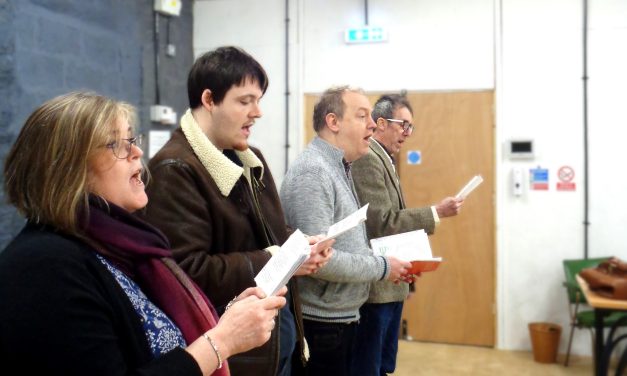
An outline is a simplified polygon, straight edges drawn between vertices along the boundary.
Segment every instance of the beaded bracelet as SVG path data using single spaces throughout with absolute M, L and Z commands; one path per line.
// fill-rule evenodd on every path
M 230 301 L 228 303 L 225 308 L 224 312 L 225 312 L 235 303 L 236 303 L 237 296 L 235 297 Z
M 218 363 L 217 369 L 221 369 L 223 365 L 223 361 L 218 347 L 212 339 L 208 334 L 209 333 L 204 333 L 203 336 L 209 343 L 210 345 L 213 349 L 217 357 Z

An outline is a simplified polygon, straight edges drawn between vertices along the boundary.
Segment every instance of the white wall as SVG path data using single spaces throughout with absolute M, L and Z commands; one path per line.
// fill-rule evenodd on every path
M 497 79 L 497 151 L 502 152 L 502 142 L 512 138 L 534 138 L 537 150 L 536 157 L 533 162 L 512 162 L 502 155 L 497 161 L 498 258 L 499 342 L 501 347 L 511 349 L 529 348 L 526 322 L 551 320 L 568 329 L 564 292 L 560 285 L 563 274 L 561 264 L 562 259 L 582 257 L 584 244 L 583 151 L 583 55 L 582 2 L 569 0 L 536 1 L 504 0 L 500 6 L 502 27 L 497 48 L 499 71 Z M 627 114 L 617 105 L 627 78 L 624 46 L 627 42 L 627 3 L 607 0 L 591 0 L 589 11 L 589 103 L 590 229 L 589 256 L 627 255 L 627 240 L 621 234 L 626 222 L 620 194 L 627 191 L 627 178 L 623 175 L 602 173 L 601 169 L 621 164 L 620 154 L 609 148 L 627 135 L 625 127 L 616 126 L 627 122 Z M 513 167 L 522 167 L 526 170 L 538 166 L 549 169 L 551 191 L 527 191 L 522 198 L 511 197 L 508 178 Z M 556 192 L 556 170 L 564 164 L 575 168 L 576 192 Z M 590 354 L 589 335 L 585 333 L 575 336 L 574 353 Z M 562 339 L 562 351 L 568 337 L 565 329 Z
M 265 69 L 269 77 L 269 87 L 262 101 L 263 116 L 252 129 L 251 144 L 261 147 L 265 157 L 268 161 L 275 179 L 280 182 L 285 170 L 285 2 L 281 0 L 220 0 L 198 1 L 194 5 L 194 53 L 195 57 L 221 46 L 230 45 L 241 47 L 257 59 Z M 301 95 L 298 89 L 299 79 L 298 51 L 294 40 L 298 37 L 297 27 L 299 23 L 296 2 L 290 5 L 290 98 L 290 143 L 293 147 L 289 151 L 292 160 L 298 153 L 302 138 L 301 129 L 297 124 L 300 118 L 298 99 Z
M 627 132 L 627 111 L 625 91 L 627 87 L 627 15 L 627 3 L 623 0 L 607 0 L 600 3 L 593 1 L 591 7 L 590 56 L 590 88 L 591 94 L 589 111 L 592 127 L 590 134 L 591 142 L 590 187 L 593 200 L 591 218 L 593 225 L 590 233 L 593 251 L 595 255 L 615 254 L 627 257 L 627 237 L 621 236 L 627 223 L 627 212 L 622 202 L 622 197 L 627 191 L 627 182 L 623 165 L 627 159 L 621 151 L 625 151 L 625 136 Z
M 369 1 L 369 24 L 375 26 L 385 26 L 389 32 L 389 43 L 359 45 L 345 45 L 344 40 L 344 30 L 348 27 L 364 26 L 364 0 L 307 0 L 302 2 L 303 12 L 303 59 L 304 69 L 303 92 L 321 92 L 333 84 L 349 84 L 362 87 L 367 90 L 446 90 L 488 88 L 494 87 L 492 0 L 459 1 L 455 0 L 424 1 L 406 0 L 387 1 L 383 0 Z
M 499 57 L 502 63 L 502 75 L 497 87 L 499 91 L 498 112 L 498 139 L 502 142 L 511 138 L 533 138 L 537 151 L 535 160 L 528 162 L 513 162 L 504 157 L 502 148 L 497 146 L 501 157 L 497 162 L 498 231 L 499 277 L 499 338 L 503 348 L 524 348 L 529 345 L 527 323 L 531 321 L 557 321 L 567 328 L 565 292 L 560 285 L 562 278 L 561 259 L 582 256 L 582 211 L 581 175 L 582 167 L 582 62 L 581 52 L 582 40 L 580 3 L 570 0 L 559 0 L 546 3 L 505 0 L 502 5 L 502 28 Z M 512 168 L 523 167 L 526 174 L 529 168 L 538 166 L 549 169 L 550 192 L 527 190 L 521 198 L 514 198 L 510 193 L 509 176 Z M 556 169 L 562 165 L 572 166 L 576 174 L 577 191 L 556 193 L 554 187 Z
M 582 0 L 369 0 L 369 24 L 388 27 L 390 42 L 371 45 L 344 45 L 343 29 L 364 23 L 364 2 L 360 0 L 290 0 L 290 92 L 291 161 L 301 148 L 302 100 L 303 93 L 320 92 L 333 84 L 349 84 L 363 87 L 366 91 L 405 90 L 410 91 L 496 89 L 497 257 L 497 344 L 502 349 L 530 349 L 527 322 L 548 321 L 560 323 L 564 329 L 561 351 L 565 351 L 568 323 L 561 260 L 583 257 L 583 177 Z M 590 226 L 590 257 L 614 254 L 627 259 L 627 237 L 621 236 L 627 220 L 622 193 L 627 191 L 627 181 L 622 164 L 621 144 L 627 135 L 627 114 L 624 90 L 627 86 L 627 2 L 620 0 L 590 0 L 589 42 Z M 243 47 L 262 63 L 270 75 L 270 87 L 263 101 L 264 115 L 253 131 L 253 142 L 263 149 L 278 182 L 283 177 L 285 152 L 284 147 L 284 0 L 197 0 L 195 4 L 194 46 L 196 55 L 221 45 L 234 44 Z M 513 166 L 525 169 L 538 166 L 550 169 L 550 191 L 526 191 L 521 198 L 510 195 L 510 174 Z M 503 142 L 513 138 L 533 138 L 537 155 L 532 162 L 510 161 L 503 153 Z M 575 168 L 576 192 L 555 191 L 556 171 L 562 164 Z M 591 354 L 588 334 L 577 333 L 573 353 Z

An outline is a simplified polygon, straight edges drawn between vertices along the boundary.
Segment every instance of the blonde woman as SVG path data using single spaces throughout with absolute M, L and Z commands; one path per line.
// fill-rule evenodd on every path
M 28 219 L 25 227 L 0 255 L 0 363 L 9 369 L 18 369 L 24 374 L 69 375 L 211 375 L 229 375 L 227 357 L 261 345 L 269 339 L 276 313 L 286 303 L 283 297 L 264 297 L 260 289 L 252 288 L 245 290 L 219 321 L 211 303 L 170 257 L 169 242 L 162 233 L 130 214 L 146 205 L 139 139 L 133 132 L 134 111 L 131 106 L 96 94 L 77 92 L 58 97 L 46 102 L 29 117 L 6 159 L 4 175 L 7 199 Z

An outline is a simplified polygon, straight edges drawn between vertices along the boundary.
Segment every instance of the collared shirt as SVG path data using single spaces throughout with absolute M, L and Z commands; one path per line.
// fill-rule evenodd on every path
M 380 142 L 374 138 L 372 138 L 385 152 L 389 159 L 395 173 L 396 173 L 395 161 L 393 156 L 385 146 Z M 398 173 L 397 175 L 397 180 L 398 178 Z
M 377 142 L 386 153 L 389 157 L 394 167 L 395 163 L 394 157 L 391 152 L 387 149 L 387 147 L 377 140 L 373 138 L 372 139 L 376 142 Z
M 350 171 L 351 171 L 351 162 L 348 162 L 344 159 L 342 159 L 342 161 L 344 168 L 346 174 L 349 180 L 353 179 L 352 178 Z

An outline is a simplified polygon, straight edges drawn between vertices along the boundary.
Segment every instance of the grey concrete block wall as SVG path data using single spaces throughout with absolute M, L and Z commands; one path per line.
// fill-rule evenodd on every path
M 139 132 L 146 134 L 151 128 L 164 129 L 149 121 L 149 106 L 155 103 L 155 75 L 153 29 L 154 21 L 153 0 L 0 0 L 0 157 L 3 162 L 8 151 L 29 114 L 40 104 L 54 96 L 75 90 L 89 90 L 130 102 L 139 109 Z M 180 115 L 187 107 L 186 82 L 187 72 L 193 61 L 192 42 L 192 1 L 184 1 L 181 16 L 171 18 L 169 27 L 171 43 L 176 44 L 177 56 L 165 57 L 166 18 L 160 15 L 160 81 L 161 103 L 171 105 Z M 25 222 L 6 201 L 3 188 L 0 194 L 0 252 Z

